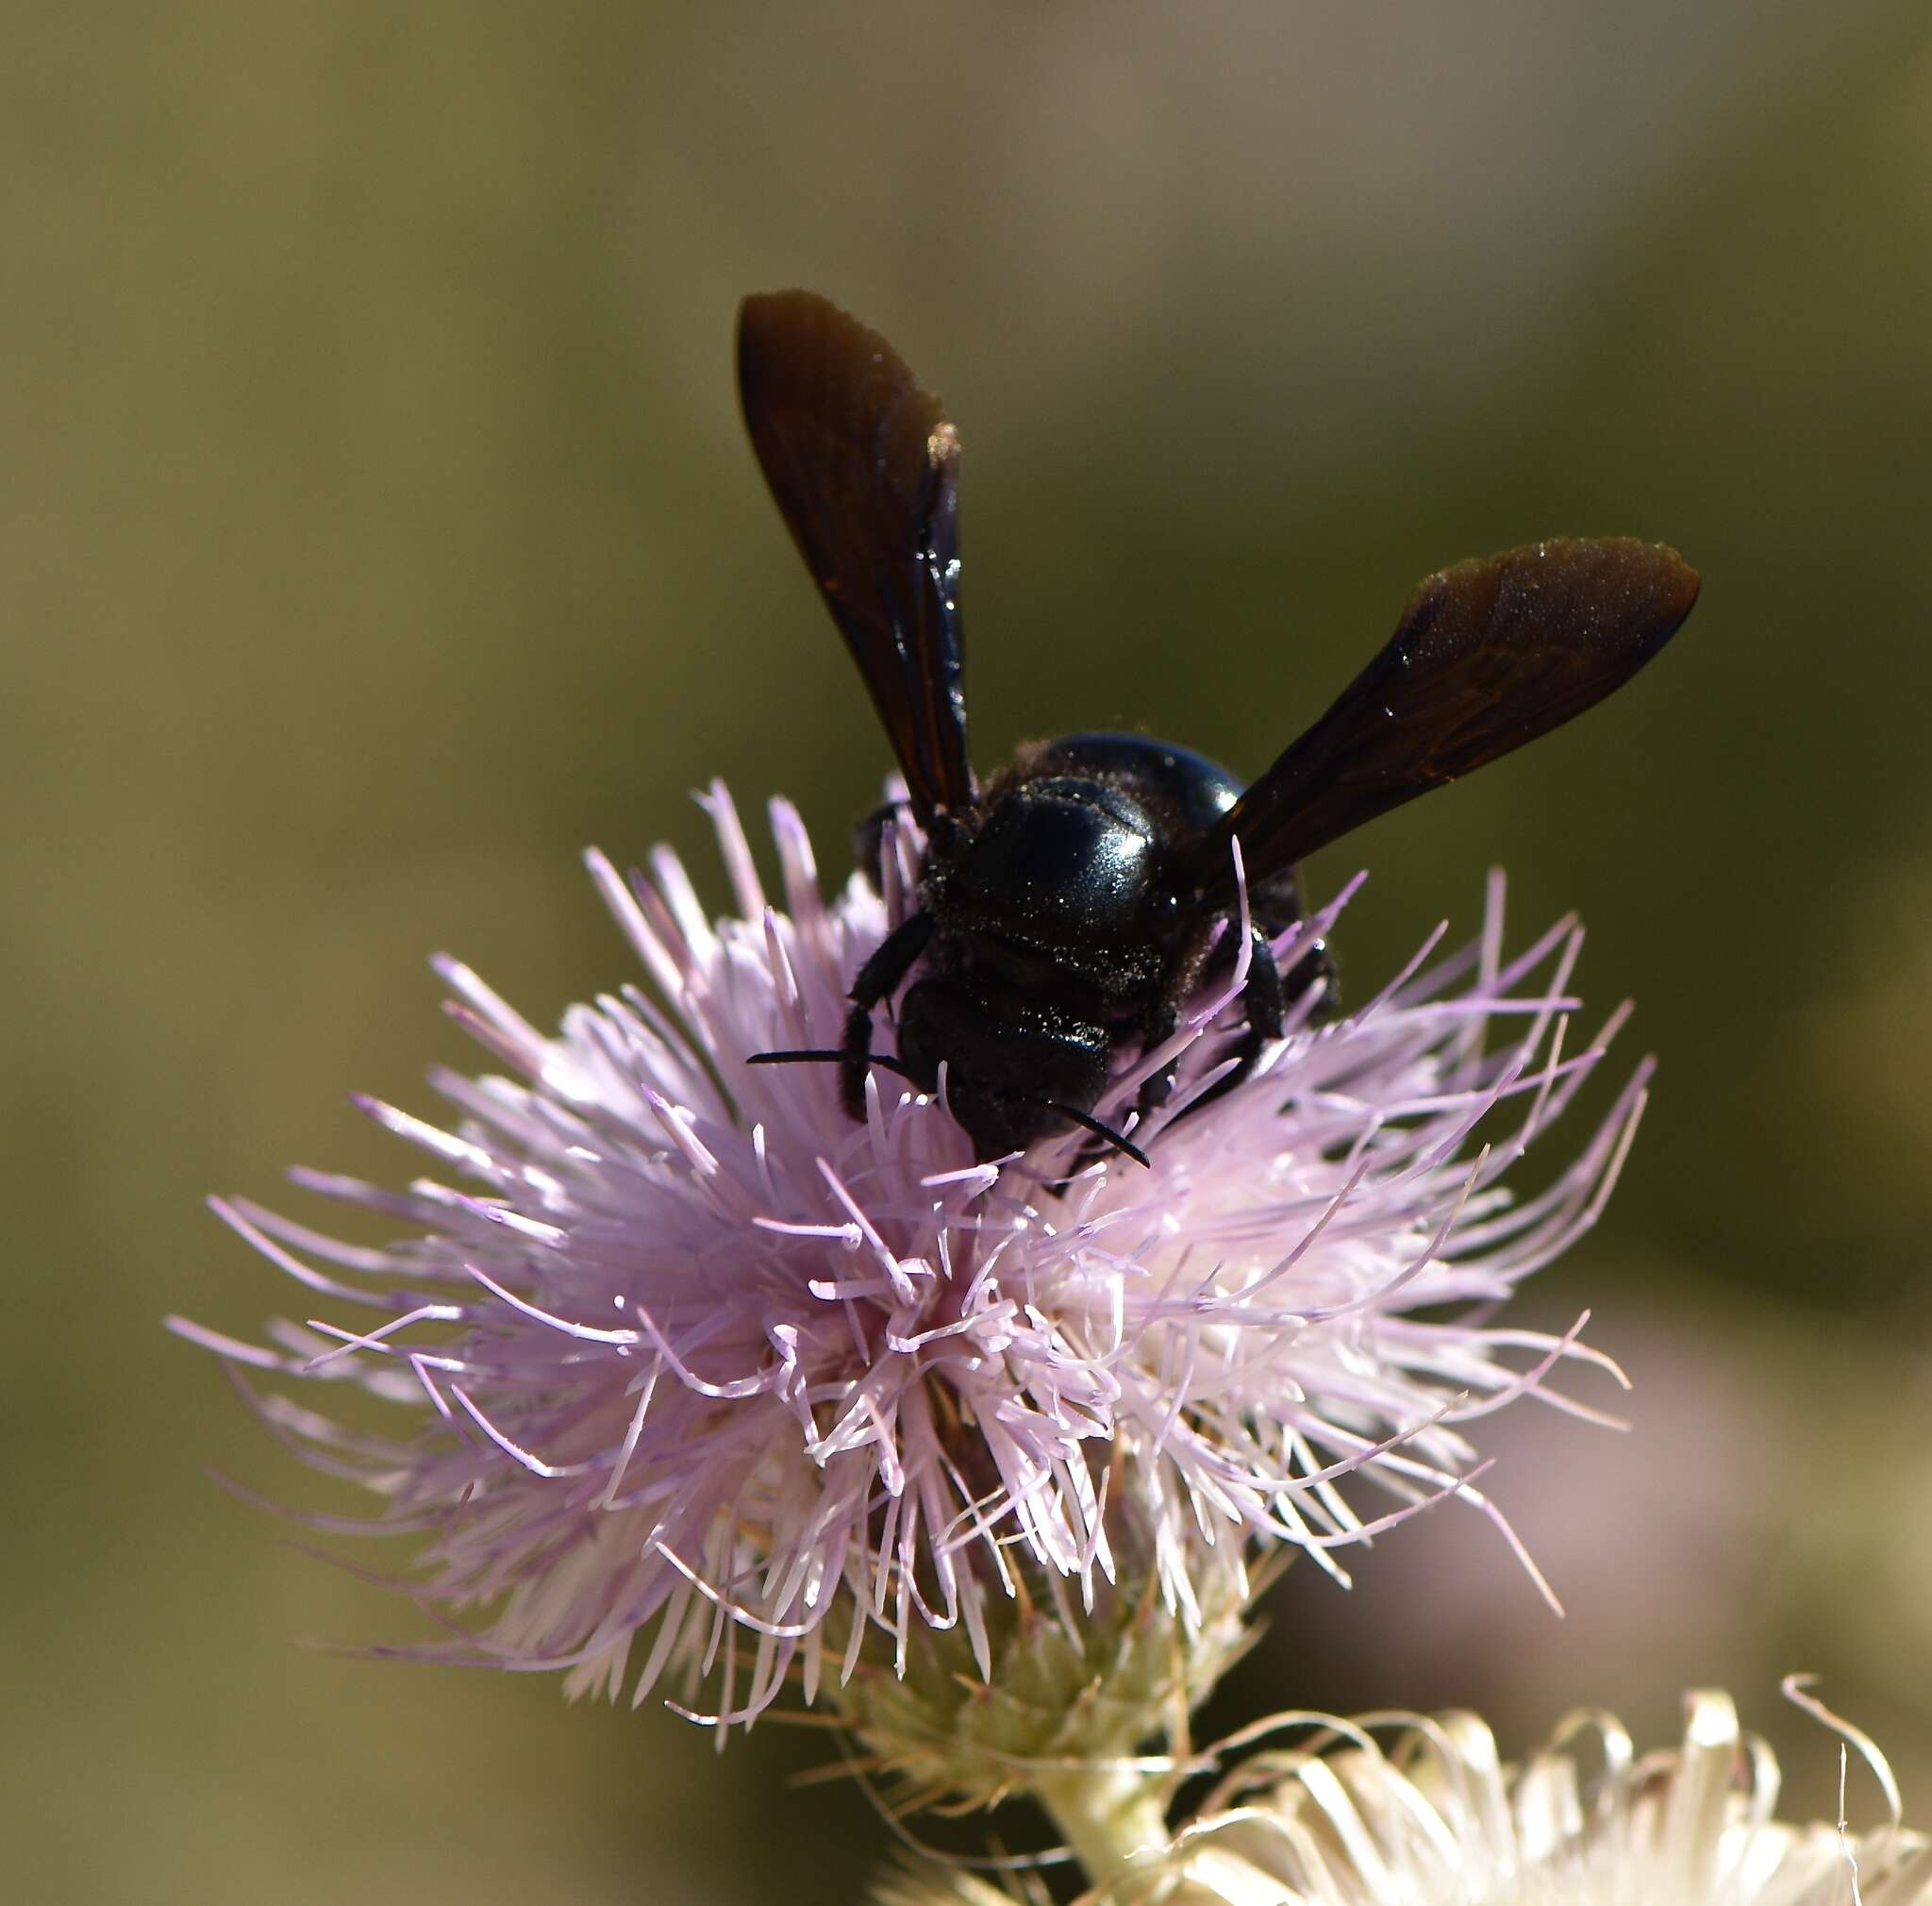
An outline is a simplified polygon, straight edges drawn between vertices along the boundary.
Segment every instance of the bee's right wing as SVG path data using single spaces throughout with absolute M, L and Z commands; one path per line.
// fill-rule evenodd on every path
M 921 819 L 974 799 L 962 685 L 957 497 L 959 443 L 941 407 L 885 340 L 816 293 L 793 291 L 748 296 L 740 309 L 737 373 L 742 408 L 757 456 L 781 512 L 867 684 Z
M 1557 539 L 1457 565 L 1424 580 L 1409 603 L 1392 638 L 1316 724 L 1296 740 L 1199 843 L 1189 868 L 1205 905 L 1224 908 L 1236 899 L 1230 843 L 1239 840 L 1247 879 L 1263 880 L 1380 813 L 1499 757 L 1577 715 L 1627 680 L 1674 636 L 1696 600 L 1700 579 L 1673 549 L 1630 539 Z

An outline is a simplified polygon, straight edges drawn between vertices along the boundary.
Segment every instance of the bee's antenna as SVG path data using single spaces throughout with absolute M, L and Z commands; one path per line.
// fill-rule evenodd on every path
M 750 1055 L 746 1062 L 750 1064 L 770 1064 L 785 1062 L 843 1062 L 855 1056 L 841 1048 L 767 1051 Z M 886 1070 L 905 1078 L 925 1090 L 929 1090 L 909 1066 L 889 1056 L 870 1052 L 865 1057 L 865 1064 Z
M 1108 1145 L 1151 1170 L 1151 1162 L 1145 1153 L 1124 1135 L 1089 1114 L 1060 1101 L 1048 1098 L 1024 1098 L 1016 1102 L 1035 1105 L 1052 1111 L 1106 1142 Z

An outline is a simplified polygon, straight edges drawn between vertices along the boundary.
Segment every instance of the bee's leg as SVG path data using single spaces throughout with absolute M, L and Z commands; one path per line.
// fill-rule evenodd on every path
M 1251 928 L 1249 971 L 1242 996 L 1247 1026 L 1232 1070 L 1187 1109 L 1189 1112 L 1221 1095 L 1249 1075 L 1266 1045 L 1283 1036 L 1287 1006 L 1283 981 L 1267 935 L 1257 927 Z M 1182 1006 L 1198 990 L 1214 945 L 1211 918 L 1183 949 L 1141 1033 L 1142 1050 L 1153 1050 L 1171 1038 L 1179 1028 Z M 1143 1079 L 1136 1100 L 1136 1133 L 1142 1132 L 1148 1120 L 1171 1096 L 1176 1078 L 1177 1062 L 1171 1062 Z M 1297 976 L 1308 973 L 1304 984 L 1313 983 L 1314 971 L 1328 972 L 1325 951 L 1318 945 L 1295 968 Z M 1088 1145 L 1076 1157 L 1075 1169 L 1104 1153 L 1105 1147 Z M 1309 963 L 1320 960 L 1319 970 Z
M 932 915 L 923 910 L 902 921 L 863 963 L 847 995 L 854 1002 L 847 1016 L 841 1045 L 841 1101 L 850 1117 L 863 1119 L 865 1081 L 871 1058 L 872 1016 L 874 1010 L 895 991 L 929 942 L 936 925 Z
M 1177 1061 L 1171 1061 L 1141 1081 L 1136 1101 L 1139 1123 L 1143 1126 L 1150 1115 L 1163 1105 L 1172 1094 L 1177 1077 Z M 1146 1030 L 1142 1049 L 1153 1050 L 1174 1036 L 1179 1026 L 1179 1001 L 1171 997 L 1163 997 Z
M 1140 1032 L 1141 1051 L 1153 1050 L 1173 1035 L 1180 1020 L 1177 990 L 1171 981 Z M 1174 1089 L 1175 1067 L 1170 1062 L 1142 1081 L 1136 1099 L 1136 1129 L 1143 1129 L 1149 1114 L 1162 1104 Z M 1073 1174 L 1117 1149 L 1146 1162 L 1144 1155 L 1117 1136 L 1111 1143 L 1089 1142 L 1079 1149 L 1070 1168 L 1070 1178 L 1050 1187 L 1062 1195 Z
M 1305 1012 L 1303 1024 L 1320 1024 L 1332 1016 L 1341 1003 L 1334 961 L 1324 939 L 1311 937 L 1304 943 L 1292 965 L 1279 982 L 1285 1007 L 1298 1003 L 1319 983 L 1322 990 Z M 1275 938 L 1305 921 L 1297 879 L 1291 871 L 1256 884 L 1249 893 L 1254 923 L 1263 938 Z M 1251 979 L 1249 1000 L 1251 1014 L 1256 1003 Z M 1261 938 L 1257 939 L 1255 955 L 1258 960 Z M 1266 1037 L 1279 1037 L 1279 1025 Z
M 886 827 L 909 809 L 910 801 L 900 799 L 884 802 L 864 817 L 854 829 L 855 863 L 863 870 L 874 892 L 884 894 L 882 861 Z
M 1232 1088 L 1251 1073 L 1264 1046 L 1283 1035 L 1287 1009 L 1283 979 L 1274 957 L 1268 937 L 1257 928 L 1251 929 L 1250 962 L 1242 997 L 1247 1028 L 1238 1051 L 1238 1065 L 1208 1095 Z
M 1307 1013 L 1307 1023 L 1321 1024 L 1333 1016 L 1341 1005 L 1341 993 L 1335 961 L 1324 942 L 1317 939 L 1297 960 L 1281 982 L 1286 1000 L 1298 1001 L 1312 988 L 1319 984 L 1322 990 Z
M 1267 936 L 1258 927 L 1251 929 L 1249 967 L 1242 996 L 1247 1028 L 1236 1051 L 1236 1065 L 1186 1109 L 1189 1113 L 1224 1095 L 1249 1076 L 1266 1045 L 1282 1037 L 1286 1022 L 1287 994 Z M 1298 962 L 1296 970 L 1299 975 L 1305 962 Z
M 1200 922 L 1180 947 L 1141 1033 L 1141 1049 L 1149 1052 L 1171 1039 L 1179 1028 L 1182 1009 L 1199 987 L 1214 949 L 1216 918 L 1210 915 Z M 1141 1125 L 1169 1098 L 1177 1077 L 1177 1062 L 1171 1061 L 1142 1080 L 1135 1104 Z

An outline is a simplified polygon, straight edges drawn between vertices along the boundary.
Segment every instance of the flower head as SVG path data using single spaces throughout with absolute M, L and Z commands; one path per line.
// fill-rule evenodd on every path
M 769 906 L 733 809 L 718 788 L 708 798 L 741 916 L 713 925 L 668 852 L 627 883 L 596 855 L 591 870 L 651 982 L 569 1011 L 558 1035 L 541 1034 L 464 965 L 439 961 L 458 1017 L 511 1076 L 431 1080 L 453 1112 L 443 1126 L 380 1104 L 364 1108 L 442 1173 L 399 1193 L 306 1171 L 298 1184 L 407 1225 L 412 1235 L 381 1249 L 341 1243 L 241 1199 L 216 1207 L 242 1236 L 327 1304 L 327 1321 L 272 1324 L 266 1348 L 177 1323 L 237 1367 L 363 1388 L 404 1413 L 397 1434 L 368 1434 L 270 1394 L 257 1407 L 320 1468 L 357 1479 L 384 1499 L 372 1526 L 419 1539 L 417 1597 L 462 1635 L 421 1653 L 568 1671 L 572 1688 L 649 1691 L 672 1668 L 723 1723 L 754 1717 L 796 1670 L 808 1698 L 882 1647 L 900 1672 L 920 1637 L 951 1633 L 985 1676 L 1015 1611 L 1155 1610 L 1181 1634 L 1200 1632 L 1243 1595 L 1257 1553 L 1302 1551 L 1340 1577 L 1345 1547 L 1439 1496 L 1480 1503 L 1469 1423 L 1520 1395 L 1557 1401 L 1544 1379 L 1579 1344 L 1492 1325 L 1493 1307 L 1595 1218 L 1642 1103 L 1641 1071 L 1571 1165 L 1535 1197 L 1512 1202 L 1503 1176 L 1593 1068 L 1604 1044 L 1562 1054 L 1576 932 L 1566 922 L 1506 964 L 1497 884 L 1479 941 L 1436 962 L 1433 939 L 1397 981 L 1339 1019 L 1314 1025 L 1307 999 L 1255 1072 L 1206 1107 L 1187 1108 L 1230 1069 L 1241 970 L 1178 1035 L 1179 1087 L 1139 1136 L 1153 1162 L 1086 1159 L 1077 1130 L 1008 1161 L 979 1162 L 942 1101 L 874 1072 L 861 1123 L 841 1111 L 832 1067 L 746 1064 L 758 1051 L 836 1042 L 853 976 L 906 907 L 920 846 L 907 828 L 889 840 L 880 893 L 858 876 L 828 902 L 794 811 L 774 805 L 784 908 Z M 1122 1120 L 1160 1052 L 1142 1056 L 1096 1110 Z M 1284 966 L 1332 923 L 1341 902 L 1276 943 Z
M 1247 1730 L 1238 1743 L 1287 1739 L 1256 1754 L 1221 1783 L 1198 1814 L 1106 1894 L 1114 1906 L 1919 1906 L 1932 1898 L 1932 1841 L 1900 1827 L 1895 1789 L 1882 1757 L 1855 1730 L 1834 1723 L 1868 1757 L 1892 1805 L 1888 1824 L 1858 1835 L 1827 1824 L 1796 1825 L 1777 1820 L 1778 1765 L 1764 1743 L 1742 1733 L 1728 1696 L 1707 1691 L 1689 1696 L 1682 1745 L 1640 1758 L 1613 1715 L 1571 1715 L 1548 1746 L 1516 1768 L 1505 1768 L 1488 1726 L 1469 1713 L 1397 1722 L 1388 1747 L 1357 1724 L 1299 1715 Z M 983 1901 L 989 1890 L 934 1870 L 879 1895 L 908 1906 Z

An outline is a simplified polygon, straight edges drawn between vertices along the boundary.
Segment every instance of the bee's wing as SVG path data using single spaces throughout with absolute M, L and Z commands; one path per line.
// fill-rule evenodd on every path
M 738 337 L 739 391 L 754 448 L 777 504 L 867 684 L 921 817 L 973 800 L 961 674 L 957 510 L 958 441 L 941 408 L 885 340 L 813 293 L 792 291 L 747 297 L 741 308 Z
M 1408 605 L 1393 637 L 1317 723 L 1291 744 L 1201 842 L 1189 866 L 1208 906 L 1234 901 L 1231 841 L 1239 840 L 1247 878 L 1263 880 L 1382 812 L 1499 757 L 1577 715 L 1627 680 L 1670 640 L 1695 603 L 1700 579 L 1673 549 L 1630 539 L 1557 539 L 1460 564 L 1424 579 Z

